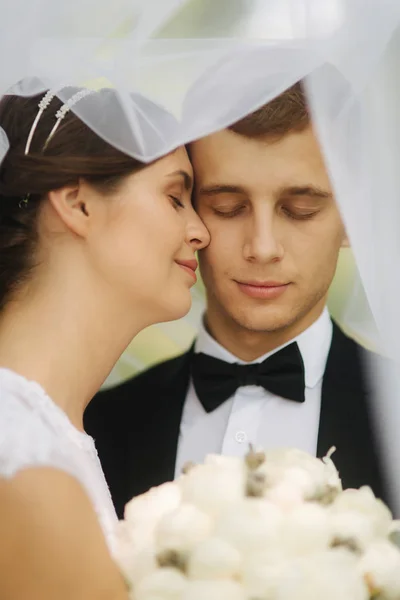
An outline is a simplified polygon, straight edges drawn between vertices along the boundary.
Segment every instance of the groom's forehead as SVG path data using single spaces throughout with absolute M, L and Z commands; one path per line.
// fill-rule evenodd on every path
M 271 142 L 267 139 L 260 139 L 254 140 L 240 135 L 228 130 L 223 130 L 193 142 L 190 146 L 190 157 L 192 161 L 193 167 L 197 173 L 203 175 L 224 168 L 228 169 L 232 168 L 235 169 L 238 162 L 243 164 L 254 159 L 256 157 L 261 161 L 267 145 Z
M 290 132 L 283 136 L 271 138 L 248 138 L 226 130 L 211 135 L 196 142 L 192 145 L 191 154 L 195 177 L 198 183 L 209 186 L 224 184 L 248 185 L 252 186 L 268 184 L 273 187 L 294 186 L 303 186 L 311 183 L 325 187 L 330 187 L 327 173 L 318 142 L 311 128 L 306 128 L 299 132 Z
M 235 150 L 239 153 L 244 152 L 246 147 L 252 148 L 253 154 L 261 154 L 262 144 L 271 144 L 295 132 L 299 133 L 312 127 L 307 101 L 302 82 L 298 81 L 289 88 L 253 112 L 245 116 L 219 132 L 211 134 L 194 142 L 189 145 L 189 152 L 195 163 L 195 167 L 199 172 L 206 164 L 207 170 L 212 167 L 212 163 L 219 165 L 232 159 L 232 154 Z M 250 154 L 246 154 L 242 160 L 250 159 Z

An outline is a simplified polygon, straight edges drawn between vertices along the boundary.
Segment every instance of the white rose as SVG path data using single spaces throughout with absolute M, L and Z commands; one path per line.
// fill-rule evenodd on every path
M 243 497 L 245 492 L 245 480 L 246 472 L 244 462 L 240 461 L 236 467 L 231 466 L 227 468 L 225 463 L 218 464 L 214 463 L 203 465 L 198 465 L 194 467 L 184 476 L 178 480 L 182 493 L 182 497 L 184 502 L 193 504 L 214 517 L 226 509 L 228 505 L 235 502 Z
M 370 522 L 375 536 L 384 537 L 388 535 L 392 521 L 392 516 L 390 511 L 382 501 L 376 498 L 372 491 L 369 487 L 365 486 L 358 490 L 354 489 L 347 489 L 338 496 L 330 508 L 332 512 L 353 511 L 364 515 Z
M 188 577 L 194 579 L 227 579 L 236 577 L 240 570 L 242 559 L 240 552 L 224 540 L 213 537 L 202 542 L 194 549 L 189 558 L 188 567 Z
M 272 463 L 281 469 L 285 469 L 298 467 L 315 475 L 319 474 L 323 471 L 325 466 L 323 462 L 310 454 L 301 450 L 293 448 L 274 448 L 265 452 L 266 458 L 264 464 Z
M 367 549 L 364 555 L 360 558 L 359 565 L 359 570 L 365 578 L 370 588 L 371 595 L 380 595 L 388 600 L 397 600 L 400 596 L 400 551 L 390 541 L 379 540 L 370 545 Z
M 331 537 L 333 543 L 347 545 L 355 550 L 359 550 L 363 551 L 367 546 L 375 537 L 374 525 L 370 518 L 366 515 L 353 510 L 344 510 L 336 512 L 336 510 L 330 514 Z
M 304 502 L 303 494 L 297 485 L 292 482 L 284 480 L 266 491 L 265 496 L 266 500 L 278 506 L 281 510 L 286 511 L 291 510 Z
M 149 547 L 154 545 L 154 539 L 155 523 L 149 520 L 144 520 L 140 523 L 133 524 L 123 521 L 121 523 L 125 528 L 125 532 L 124 539 L 122 539 L 120 533 L 118 537 L 121 541 L 121 543 L 129 543 L 133 548 L 138 549 L 145 547 Z
M 328 549 L 331 538 L 331 533 L 328 513 L 326 509 L 317 504 L 309 503 L 303 503 L 285 515 L 285 519 L 283 520 L 280 538 L 279 542 L 285 550 L 288 557 L 323 551 Z
M 285 569 L 275 590 L 274 600 L 331 600 L 369 600 L 369 595 L 367 587 L 355 568 L 354 560 L 350 554 L 343 551 L 330 550 L 321 554 L 313 555 L 287 563 Z
M 134 587 L 132 595 L 132 600 L 181 600 L 182 595 L 187 585 L 187 580 L 178 570 L 171 568 L 162 568 L 145 577 Z
M 159 551 L 166 550 L 175 550 L 179 552 L 185 552 L 189 551 L 197 544 L 211 535 L 213 528 L 213 522 L 210 516 L 196 507 L 190 504 L 183 504 L 176 509 L 163 517 L 157 526 L 155 536 L 156 542 L 156 546 Z
M 254 498 L 246 498 L 234 505 L 228 507 L 226 511 L 221 515 L 216 525 L 216 535 L 234 546 L 237 550 L 245 555 L 256 553 L 262 551 L 265 547 L 272 546 L 278 546 L 282 516 L 282 511 L 276 506 L 262 499 Z
M 225 580 L 203 581 L 198 580 L 194 581 L 190 581 L 182 595 L 181 600 L 247 600 L 244 589 L 240 584 L 230 580 Z
M 264 557 L 261 553 L 260 555 L 254 556 L 253 560 L 247 562 L 243 568 L 242 579 L 248 597 L 253 598 L 274 598 L 278 586 L 283 576 L 286 576 L 286 567 L 285 563 L 281 557 L 275 557 L 268 555 Z
M 113 553 L 115 559 L 124 576 L 130 583 L 134 583 L 139 579 L 155 570 L 157 567 L 155 555 L 155 548 L 153 542 L 140 544 L 144 537 L 137 539 L 136 537 L 132 539 L 130 530 L 125 522 L 119 521 L 116 531 L 116 539 L 115 549 Z
M 167 483 L 155 488 L 153 488 L 148 492 L 131 500 L 125 507 L 125 527 L 129 531 L 132 544 L 139 548 L 150 546 L 154 544 L 154 536 L 155 528 L 159 520 L 165 515 L 177 508 L 181 501 L 181 493 L 179 487 L 176 483 Z
M 129 585 L 133 586 L 145 577 L 156 571 L 158 567 L 154 550 L 143 549 L 139 551 L 135 550 L 130 553 L 129 550 L 125 552 L 119 550 L 115 556 L 114 554 L 114 559 L 117 563 Z
M 313 499 L 329 500 L 342 490 L 341 482 L 337 471 L 331 459 L 328 457 L 322 460 L 316 458 L 307 453 L 297 449 L 289 449 L 284 448 L 280 449 L 269 450 L 266 454 L 266 461 L 259 467 L 259 471 L 265 475 L 268 486 L 274 486 L 284 481 L 290 481 L 296 484 L 302 492 L 304 498 Z M 299 472 L 304 473 L 301 476 Z
M 155 522 L 165 514 L 177 508 L 181 502 L 181 492 L 179 486 L 174 482 L 168 482 L 151 489 L 146 493 L 132 499 L 125 507 L 124 516 L 124 520 L 132 525 L 136 524 L 140 524 L 143 520 Z
M 312 475 L 309 471 L 299 467 L 290 467 L 285 470 L 283 476 L 283 482 L 287 482 L 298 488 L 304 498 L 308 497 L 314 492 L 315 488 L 315 482 Z

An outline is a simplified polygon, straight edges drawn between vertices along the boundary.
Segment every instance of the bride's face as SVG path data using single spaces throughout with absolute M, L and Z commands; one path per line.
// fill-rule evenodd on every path
M 89 250 L 91 267 L 126 306 L 132 306 L 132 310 L 140 309 L 149 316 L 148 322 L 159 322 L 180 318 L 187 313 L 191 305 L 190 290 L 196 280 L 196 265 L 195 252 L 209 244 L 209 233 L 191 205 L 191 197 L 193 173 L 185 148 L 180 148 L 165 157 L 126 178 L 116 193 L 109 197 L 96 198 L 93 223 L 90 234 L 86 240 Z

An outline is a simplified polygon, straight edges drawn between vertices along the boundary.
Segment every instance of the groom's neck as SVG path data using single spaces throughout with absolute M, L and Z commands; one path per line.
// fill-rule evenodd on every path
M 245 317 L 239 322 L 224 311 L 214 310 L 208 306 L 204 319 L 204 324 L 209 334 L 223 347 L 240 360 L 251 362 L 284 345 L 294 339 L 307 329 L 318 319 L 325 307 L 325 299 L 306 314 L 298 319 L 287 322 L 282 325 L 267 324 L 263 327 L 251 328 L 251 320 L 247 325 Z

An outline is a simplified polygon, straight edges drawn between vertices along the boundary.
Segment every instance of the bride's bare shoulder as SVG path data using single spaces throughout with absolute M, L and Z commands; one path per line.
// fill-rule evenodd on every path
M 78 480 L 63 471 L 53 468 L 33 467 L 19 471 L 13 478 L 0 478 L 0 584 L 0 597 L 40 599 L 96 598 L 117 600 L 127 598 L 124 583 L 109 554 L 106 543 L 90 501 Z

